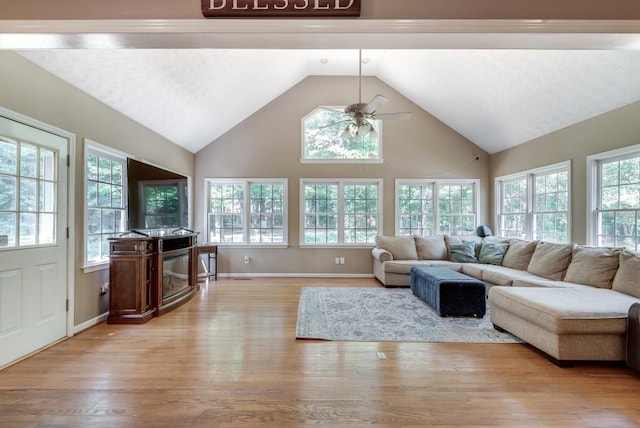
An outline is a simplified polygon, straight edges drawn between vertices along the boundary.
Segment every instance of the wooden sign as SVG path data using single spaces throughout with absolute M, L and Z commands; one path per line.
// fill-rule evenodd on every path
M 361 0 L 201 0 L 203 15 L 208 18 L 224 17 L 228 18 L 269 17 L 287 17 L 291 18 L 306 17 L 359 17 L 361 12 Z

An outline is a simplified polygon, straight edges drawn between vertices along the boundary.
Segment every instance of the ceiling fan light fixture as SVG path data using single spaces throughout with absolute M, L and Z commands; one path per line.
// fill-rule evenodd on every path
M 351 130 L 352 124 L 349 124 L 344 130 L 342 134 L 341 135 L 342 139 L 347 139 L 351 138 L 352 132 Z
M 358 127 L 358 129 L 356 133 L 357 136 L 362 137 L 366 137 L 371 132 L 372 128 L 370 124 L 366 123 Z
M 377 114 L 378 108 L 390 100 L 379 94 L 374 97 L 367 103 L 362 103 L 362 65 L 368 63 L 370 59 L 362 57 L 362 50 L 359 50 L 358 90 L 358 102 L 345 107 L 343 113 L 352 120 L 349 124 L 340 134 L 342 139 L 350 139 L 356 137 L 363 138 L 368 136 L 375 139 L 380 136 L 370 121 L 376 121 L 380 119 L 389 119 L 406 120 L 411 118 L 411 113 L 404 112 L 381 114 Z M 343 120 L 338 123 L 344 123 Z

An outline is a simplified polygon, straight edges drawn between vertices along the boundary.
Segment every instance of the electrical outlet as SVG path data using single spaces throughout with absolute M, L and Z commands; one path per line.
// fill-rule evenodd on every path
M 250 257 L 246 256 L 244 258 L 244 264 L 249 264 L 250 262 Z
M 104 295 L 108 293 L 109 291 L 109 282 L 105 283 L 101 286 L 100 291 L 101 295 Z
M 340 264 L 340 259 L 341 258 L 337 257 L 335 259 L 335 264 Z
M 342 265 L 346 264 L 344 263 L 346 262 L 344 257 L 340 257 L 340 264 Z

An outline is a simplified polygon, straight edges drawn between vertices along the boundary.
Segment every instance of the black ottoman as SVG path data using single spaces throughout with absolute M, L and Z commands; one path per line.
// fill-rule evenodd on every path
M 486 292 L 484 283 L 474 278 L 444 267 L 412 267 L 410 277 L 410 288 L 414 294 L 434 309 L 441 317 L 452 316 L 474 316 L 482 319 L 486 312 Z

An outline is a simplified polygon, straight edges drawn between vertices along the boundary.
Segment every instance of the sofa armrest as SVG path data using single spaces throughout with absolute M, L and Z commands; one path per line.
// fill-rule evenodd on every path
M 393 260 L 393 256 L 392 255 L 389 251 L 379 248 L 374 248 L 372 251 L 372 256 L 376 259 L 381 262 L 389 261 Z

